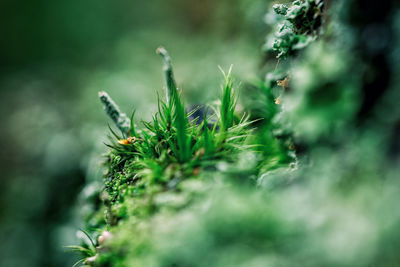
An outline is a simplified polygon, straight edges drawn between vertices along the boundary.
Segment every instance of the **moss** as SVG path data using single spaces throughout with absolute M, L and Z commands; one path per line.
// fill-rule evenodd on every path
M 294 55 L 296 51 L 301 50 L 308 46 L 313 41 L 317 38 L 319 34 L 323 31 L 322 27 L 324 18 L 324 0 L 296 0 L 289 5 L 277 4 L 272 7 L 276 14 L 280 16 L 279 21 L 275 35 L 270 37 L 273 46 L 266 45 L 266 49 L 278 52 L 277 58 L 285 58 Z
M 272 7 L 284 21 L 278 40 L 289 43 L 269 46 L 280 53 L 275 70 L 267 73 L 265 80 L 255 85 L 256 98 L 253 103 L 258 103 L 260 121 L 251 121 L 248 116 L 239 116 L 235 108 L 237 99 L 229 72 L 225 77 L 220 105 L 214 108 L 216 112 L 203 118 L 190 119 L 192 113 L 186 111 L 174 78 L 170 58 L 165 50 L 159 50 L 165 61 L 167 102 L 160 100 L 158 112 L 150 122 L 145 122 L 142 128 L 135 126 L 132 115 L 129 136 L 120 136 L 112 131 L 110 151 L 107 157 L 104 190 L 101 195 L 104 204 L 93 214 L 92 218 L 105 213 L 105 223 L 100 231 L 109 230 L 113 237 L 101 244 L 86 244 L 83 250 L 87 262 L 94 266 L 367 266 L 396 266 L 398 256 L 393 249 L 398 243 L 392 236 L 398 236 L 400 215 L 395 206 L 399 199 L 398 165 L 389 160 L 386 152 L 393 146 L 388 134 L 382 134 L 381 126 L 391 124 L 377 115 L 371 115 L 360 121 L 362 94 L 370 86 L 364 79 L 366 69 L 375 68 L 363 60 L 375 56 L 354 52 L 355 46 L 347 46 L 345 41 L 358 26 L 345 21 L 341 16 L 333 17 L 335 28 L 324 24 L 325 1 L 304 0 Z M 340 13 L 349 6 L 335 4 L 331 12 Z M 300 46 L 290 38 L 307 38 Z M 329 29 L 324 38 L 320 38 L 323 28 Z M 397 129 L 391 125 L 384 130 Z

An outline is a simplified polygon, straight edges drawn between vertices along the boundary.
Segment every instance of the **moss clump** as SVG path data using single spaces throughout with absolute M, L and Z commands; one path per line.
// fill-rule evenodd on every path
M 397 144 L 399 112 L 393 109 L 399 100 L 395 82 L 383 84 L 384 97 L 374 99 L 375 107 L 366 114 L 365 105 L 373 106 L 368 98 L 371 86 L 380 77 L 368 77 L 369 71 L 380 69 L 374 65 L 377 55 L 361 44 L 366 40 L 348 36 L 361 30 L 359 24 L 346 19 L 345 13 L 360 11 L 354 8 L 363 1 L 351 0 L 350 4 L 332 5 L 333 22 L 323 26 L 322 13 L 324 1 L 295 1 L 291 6 L 274 6 L 275 11 L 291 23 L 292 31 L 309 36 L 321 34 L 320 27 L 328 29 L 326 36 L 299 49 L 296 57 L 291 53 L 272 71 L 266 74 L 266 80 L 255 86 L 260 96 L 253 101 L 266 100 L 257 107 L 262 120 L 252 123 L 243 115 L 241 120 L 235 113 L 236 99 L 229 74 L 225 76 L 221 102 L 212 115 L 193 119 L 185 110 L 174 81 L 170 59 L 165 50 L 159 51 L 164 59 L 167 84 L 167 100 L 159 102 L 159 113 L 141 129 L 135 127 L 132 116 L 129 135 L 113 133 L 108 156 L 105 189 L 101 195 L 104 202 L 106 221 L 98 228 L 110 230 L 112 237 L 107 240 L 100 238 L 82 250 L 87 258 L 85 263 L 95 266 L 333 266 L 397 266 L 399 241 L 400 213 L 396 207 L 399 200 L 398 161 L 400 153 Z M 390 73 L 399 73 L 400 66 L 383 61 L 382 66 L 390 69 Z M 367 17 L 374 23 L 380 22 L 376 17 Z M 386 15 L 391 19 L 392 13 L 386 10 Z
M 158 214 L 166 212 L 177 212 L 187 206 L 205 192 L 206 185 L 211 180 L 207 176 L 215 177 L 215 173 L 235 175 L 240 179 L 244 175 L 257 175 L 257 148 L 263 146 L 251 143 L 252 123 L 246 113 L 239 117 L 236 112 L 237 96 L 234 90 L 230 71 L 226 74 L 222 72 L 225 77 L 221 92 L 221 99 L 219 105 L 206 107 L 214 112 L 205 112 L 204 117 L 194 116 L 199 108 L 188 112 L 185 108 L 175 81 L 170 57 L 164 48 L 160 48 L 156 51 L 163 56 L 166 81 L 166 101 L 158 99 L 158 111 L 150 122 L 143 122 L 143 127 L 139 128 L 134 122 L 134 113 L 130 119 L 124 119 L 122 127 L 120 117 L 126 118 L 112 99 L 105 93 L 98 94 L 108 113 L 122 133 L 117 133 L 110 126 L 110 151 L 107 156 L 104 189 L 100 195 L 105 207 L 89 216 L 88 222 L 96 222 L 90 228 L 109 229 L 116 237 L 112 240 L 121 240 L 114 245 L 112 251 L 97 249 L 95 263 L 106 263 L 114 260 L 116 254 L 123 253 L 124 249 L 119 246 L 128 241 L 118 233 L 128 231 L 135 237 L 143 236 L 141 227 L 147 228 Z M 105 211 L 105 221 L 99 224 L 93 219 Z M 145 246 L 145 236 L 139 243 L 134 242 L 139 247 Z M 240 163 L 249 156 L 251 160 Z M 128 129 L 124 126 L 128 121 L 130 125 Z M 86 255 L 93 259 L 93 253 Z
M 302 49 L 311 43 L 322 32 L 322 28 L 324 17 L 324 9 L 325 5 L 323 0 L 295 0 L 290 5 L 280 4 L 275 4 L 273 7 L 274 12 L 279 16 L 274 23 L 278 22 L 278 27 L 275 35 L 269 37 L 271 41 L 269 41 L 266 47 L 267 50 L 271 50 L 278 52 L 277 58 L 285 58 L 292 55 L 297 51 Z

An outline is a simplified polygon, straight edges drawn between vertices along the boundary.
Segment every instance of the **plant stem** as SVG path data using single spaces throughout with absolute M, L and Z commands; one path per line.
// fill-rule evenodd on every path
M 171 59 L 167 51 L 164 47 L 160 47 L 156 50 L 157 54 L 161 55 L 164 61 L 164 65 L 163 69 L 165 76 L 167 89 L 166 96 L 168 105 L 169 104 L 171 104 L 171 100 L 173 97 L 173 92 L 178 90 L 177 89 L 176 84 L 174 77 L 172 66 Z
M 102 91 L 98 94 L 100 99 L 103 104 L 107 114 L 113 120 L 116 125 L 125 136 L 129 136 L 130 130 L 131 121 L 130 120 L 127 116 L 126 114 L 121 112 L 118 106 L 106 92 Z

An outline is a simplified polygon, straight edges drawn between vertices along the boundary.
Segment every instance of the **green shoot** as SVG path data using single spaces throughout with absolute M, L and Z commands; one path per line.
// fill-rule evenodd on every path
M 190 141 L 187 135 L 187 129 L 188 125 L 187 116 L 183 104 L 180 100 L 180 98 L 176 90 L 175 90 L 172 96 L 173 97 L 174 115 L 173 125 L 174 125 L 176 132 L 176 137 L 179 150 L 178 151 L 179 155 L 178 155 L 180 163 L 186 162 L 191 157 Z
M 226 132 L 229 128 L 233 126 L 234 120 L 234 113 L 236 105 L 237 99 L 233 91 L 233 86 L 231 78 L 231 74 L 232 66 L 231 66 L 227 75 L 221 68 L 221 71 L 223 74 L 225 78 L 225 84 L 222 90 L 222 94 L 220 114 L 221 124 L 221 130 L 222 132 Z
M 206 117 L 203 122 L 203 132 L 205 155 L 209 156 L 209 155 L 213 154 L 215 147 L 214 149 L 213 137 L 213 133 L 209 131 L 207 119 Z
M 73 267 L 83 263 L 89 258 L 93 257 L 98 253 L 97 248 L 93 239 L 86 231 L 81 229 L 80 232 L 81 232 L 87 237 L 87 241 L 86 239 L 82 239 L 83 245 L 81 246 L 71 245 L 73 246 L 66 246 L 66 248 L 71 250 L 71 251 L 80 253 L 83 257 L 83 258 L 77 261 L 73 266 Z

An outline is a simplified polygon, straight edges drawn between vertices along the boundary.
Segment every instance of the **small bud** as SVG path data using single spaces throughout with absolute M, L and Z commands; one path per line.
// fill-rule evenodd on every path
M 112 238 L 112 234 L 108 231 L 103 231 L 101 235 L 98 237 L 98 241 L 99 245 L 105 244 L 104 243 L 104 242 Z
M 289 87 L 289 83 L 290 79 L 288 75 L 286 78 L 282 80 L 278 80 L 277 83 L 277 85 L 283 87 L 283 89 L 288 89 Z
M 119 144 L 124 145 L 134 144 L 136 141 L 137 140 L 136 137 L 129 137 L 126 139 L 122 139 L 117 141 Z
M 98 254 L 95 255 L 91 257 L 86 258 L 84 262 L 85 265 L 93 266 L 93 265 L 98 257 Z

